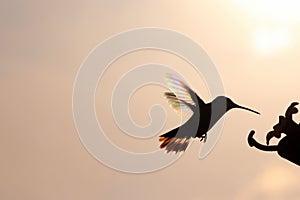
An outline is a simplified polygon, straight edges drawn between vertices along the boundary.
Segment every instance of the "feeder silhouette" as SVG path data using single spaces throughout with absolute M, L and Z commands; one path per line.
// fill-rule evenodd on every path
M 235 103 L 229 98 L 224 96 L 220 96 L 216 98 L 210 103 L 206 103 L 191 89 L 187 85 L 181 81 L 175 76 L 170 75 L 167 80 L 171 82 L 170 86 L 179 89 L 178 95 L 175 94 L 176 90 L 173 89 L 174 92 L 166 92 L 165 95 L 169 102 L 175 110 L 183 106 L 191 110 L 193 113 L 189 120 L 182 125 L 176 128 L 171 130 L 164 134 L 160 136 L 159 141 L 163 143 L 161 143 L 160 148 L 165 148 L 167 152 L 176 152 L 185 151 L 188 145 L 191 138 L 200 138 L 200 141 L 204 140 L 204 142 L 206 141 L 207 133 L 226 112 L 234 108 L 237 108 L 247 110 L 259 114 L 259 113 L 255 111 L 245 107 L 239 105 Z
M 298 112 L 298 109 L 294 107 L 299 104 L 294 101 L 288 108 L 285 114 L 285 117 L 281 116 L 279 118 L 279 123 L 273 127 L 274 130 L 269 132 L 266 137 L 266 141 L 267 145 L 259 144 L 253 137 L 256 131 L 252 130 L 249 134 L 248 139 L 248 143 L 251 147 L 255 147 L 260 150 L 265 151 L 271 152 L 276 151 L 282 157 L 300 166 L 300 125 L 293 121 L 292 115 Z M 269 147 L 269 142 L 273 137 L 280 138 L 282 133 L 287 135 L 281 139 L 277 145 L 270 145 Z

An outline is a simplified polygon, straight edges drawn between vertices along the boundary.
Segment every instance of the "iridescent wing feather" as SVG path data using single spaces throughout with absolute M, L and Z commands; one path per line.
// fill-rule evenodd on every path
M 189 104 L 196 107 L 198 105 L 198 101 L 196 93 L 192 90 L 178 77 L 174 75 L 170 74 L 166 74 L 165 79 L 168 86 L 172 92 L 165 92 L 164 94 L 168 102 L 175 111 L 180 115 L 182 110 L 189 110 L 189 107 L 181 101 L 184 101 Z

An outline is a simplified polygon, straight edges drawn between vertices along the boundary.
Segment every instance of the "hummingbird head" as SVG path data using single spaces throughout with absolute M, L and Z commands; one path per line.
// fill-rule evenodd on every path
M 261 113 L 258 112 L 253 110 L 246 107 L 241 106 L 233 102 L 230 98 L 224 96 L 220 96 L 216 98 L 216 101 L 224 102 L 224 103 L 226 106 L 226 111 L 228 111 L 234 108 L 237 108 L 247 110 L 254 113 L 259 114 Z

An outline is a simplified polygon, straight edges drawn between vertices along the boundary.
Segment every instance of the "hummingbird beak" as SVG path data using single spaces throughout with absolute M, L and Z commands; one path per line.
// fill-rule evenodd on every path
M 235 104 L 235 106 L 233 107 L 237 108 L 247 110 L 249 111 L 257 114 L 260 115 L 260 113 L 251 109 L 250 109 L 246 107 L 245 107 Z

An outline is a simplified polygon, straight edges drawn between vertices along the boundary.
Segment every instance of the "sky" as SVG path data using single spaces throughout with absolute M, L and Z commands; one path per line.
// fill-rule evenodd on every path
M 300 17 L 298 12 L 300 5 L 297 1 L 249 1 L 245 0 L 187 1 L 120 1 L 116 0 L 106 1 L 2 1 L 0 9 L 0 76 L 2 96 L 0 100 L 1 113 L 0 156 L 2 160 L 0 169 L 0 199 L 122 199 L 224 199 L 248 200 L 261 199 L 299 199 L 300 193 L 298 188 L 300 174 L 299 167 L 281 158 L 275 153 L 265 153 L 249 147 L 247 141 L 248 132 L 253 129 L 257 132 L 255 138 L 264 144 L 265 135 L 278 121 L 278 116 L 283 114 L 291 102 L 299 101 L 300 86 L 298 82 L 300 72 L 299 63 L 300 37 Z M 244 111 L 232 110 L 226 116 L 220 139 L 210 155 L 202 160 L 198 158 L 200 143 L 195 141 L 177 162 L 159 171 L 143 174 L 130 174 L 111 169 L 95 159 L 85 148 L 81 142 L 74 124 L 72 106 L 72 94 L 77 72 L 85 59 L 94 48 L 109 37 L 121 32 L 140 27 L 156 27 L 168 29 L 184 34 L 196 42 L 204 49 L 215 65 L 221 77 L 225 94 L 241 105 L 247 106 L 261 112 L 260 116 Z M 165 88 L 155 85 L 146 86 L 136 91 L 130 99 L 129 108 L 132 119 L 141 126 L 149 123 L 148 109 L 156 103 L 164 107 L 167 114 L 166 123 L 161 131 L 148 140 L 129 137 L 116 127 L 110 106 L 112 90 L 120 77 L 129 70 L 144 63 L 159 63 L 170 66 L 184 77 L 187 82 L 207 103 L 213 100 L 203 78 L 195 74 L 190 64 L 178 57 L 166 52 L 155 50 L 141 50 L 126 55 L 113 62 L 99 82 L 95 97 L 95 107 L 98 119 L 108 138 L 118 146 L 136 152 L 146 152 L 155 150 L 160 146 L 156 136 L 180 124 L 179 118 L 163 99 Z M 300 117 L 296 116 L 295 120 L 300 122 Z

